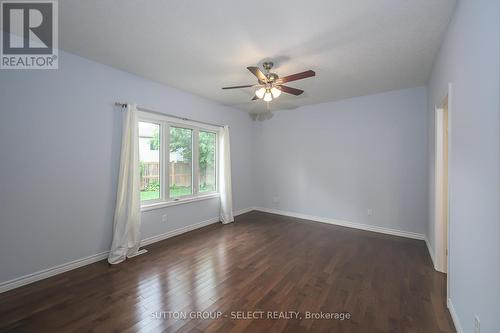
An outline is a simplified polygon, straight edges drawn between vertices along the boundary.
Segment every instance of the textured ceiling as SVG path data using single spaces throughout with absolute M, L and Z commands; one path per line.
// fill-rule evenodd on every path
M 207 1 L 173 0 L 168 1 L 156 0 L 143 1 L 121 0 L 59 0 L 60 20 L 60 47 L 64 50 L 207 98 L 219 103 L 251 111 L 265 109 L 267 103 L 260 101 L 250 102 L 254 92 L 251 88 L 235 90 L 220 90 L 224 86 L 256 83 L 255 78 L 246 70 L 247 66 L 260 64 L 267 59 L 273 59 L 277 65 L 274 71 L 282 76 L 310 69 L 316 71 L 316 77 L 290 83 L 287 85 L 305 90 L 304 94 L 297 97 L 284 94 L 269 104 L 272 110 L 289 109 L 304 105 L 336 100 L 425 84 L 455 4 L 455 0 L 383 0 L 371 1 L 361 0 L 267 1 L 261 0 L 247 1 L 227 0 Z

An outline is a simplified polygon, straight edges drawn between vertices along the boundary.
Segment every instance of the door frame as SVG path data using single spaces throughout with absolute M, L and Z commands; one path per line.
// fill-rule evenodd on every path
M 436 270 L 447 274 L 447 297 L 449 297 L 450 273 L 450 257 L 451 253 L 450 246 L 450 231 L 451 227 L 450 208 L 450 194 L 451 182 L 450 175 L 451 137 L 452 97 L 452 86 L 450 82 L 447 93 L 444 97 L 440 105 L 435 107 L 435 138 L 434 142 L 435 154 L 434 205 L 434 229 L 435 251 L 435 268 Z M 447 105 L 447 127 L 448 131 L 447 136 L 447 170 L 444 170 L 443 138 L 444 132 L 444 109 Z M 447 173 L 447 202 L 443 202 L 443 190 L 442 186 L 445 172 Z M 443 223 L 441 223 L 443 212 L 446 212 L 447 221 L 446 222 L 446 234 Z

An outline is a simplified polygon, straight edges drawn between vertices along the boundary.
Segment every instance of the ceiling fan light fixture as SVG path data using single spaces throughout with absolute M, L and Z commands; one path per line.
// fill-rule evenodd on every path
M 270 62 L 263 63 L 264 73 L 258 66 L 250 66 L 246 68 L 257 78 L 257 84 L 240 85 L 236 86 L 223 87 L 222 89 L 227 89 L 254 88 L 254 95 L 250 100 L 255 101 L 261 98 L 268 103 L 279 97 L 283 93 L 299 96 L 305 91 L 284 85 L 286 83 L 303 79 L 315 76 L 315 72 L 313 70 L 309 70 L 282 77 L 279 77 L 276 73 L 272 73 L 271 70 L 274 64 Z
M 264 101 L 268 102 L 272 101 L 273 97 L 270 89 L 267 89 L 264 95 Z
M 280 96 L 281 92 L 281 90 L 279 88 L 275 87 L 274 86 L 271 90 L 271 91 L 273 98 L 276 98 Z
M 255 95 L 260 99 L 262 99 L 264 96 L 266 92 L 266 89 L 263 87 L 259 88 L 261 89 L 256 90 Z

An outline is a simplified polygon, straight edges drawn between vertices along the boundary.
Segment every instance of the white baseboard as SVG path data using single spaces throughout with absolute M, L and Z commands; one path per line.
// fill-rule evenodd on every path
M 190 225 L 180 228 L 161 234 L 146 238 L 141 241 L 141 247 L 149 245 L 181 234 L 201 228 L 205 226 L 219 222 L 219 217 L 215 217 L 201 222 Z
M 447 301 L 447 305 L 457 333 L 463 333 L 463 330 L 460 323 L 459 319 L 452 302 L 451 298 L 448 298 Z
M 409 238 L 421 240 L 425 240 L 426 238 L 424 234 L 417 233 L 388 228 L 377 226 L 358 223 L 341 220 L 310 215 L 268 208 L 259 207 L 255 207 L 255 210 L 281 215 L 293 217 L 318 222 L 341 226 L 386 234 Z
M 80 267 L 91 264 L 104 259 L 108 257 L 108 251 L 100 253 L 91 256 L 79 259 L 66 263 L 59 265 L 17 278 L 4 282 L 0 283 L 0 293 L 23 286 L 34 282 L 54 276 Z
M 194 230 L 201 228 L 208 225 L 216 223 L 220 221 L 219 217 L 215 217 L 210 219 L 197 223 L 190 225 L 177 229 L 158 235 L 146 238 L 141 241 L 141 246 L 146 246 L 151 244 L 157 242 Z M 237 216 L 252 211 L 254 207 L 250 207 L 233 212 L 233 216 Z
M 244 209 L 243 209 L 233 212 L 233 216 L 237 217 L 236 216 L 244 214 L 249 212 L 255 210 L 255 207 L 249 207 Z
M 108 257 L 109 251 L 100 253 L 52 267 L 0 283 L 0 293 L 1 293 L 41 280 L 87 265 L 106 259 Z M 141 241 L 141 246 L 145 246 L 160 241 L 215 223 L 219 222 L 219 217 L 215 217 L 208 220 L 181 228 L 162 234 L 146 238 Z M 242 209 L 233 213 L 234 216 L 236 216 L 252 211 L 253 207 Z
M 304 214 L 280 210 L 261 207 L 254 207 L 254 210 L 287 216 L 319 222 L 324 223 L 369 231 L 381 233 L 403 237 L 421 240 L 425 241 L 428 251 L 432 261 L 433 267 L 437 270 L 435 262 L 434 252 L 426 236 L 422 234 L 394 229 L 346 221 Z

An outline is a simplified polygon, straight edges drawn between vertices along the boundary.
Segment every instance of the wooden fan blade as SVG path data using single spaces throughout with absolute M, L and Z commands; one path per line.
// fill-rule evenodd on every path
M 288 82 L 302 79 L 315 76 L 315 72 L 311 70 L 310 70 L 294 74 L 280 78 L 278 79 L 278 83 L 284 83 Z
M 234 89 L 243 88 L 252 87 L 255 85 L 242 85 L 240 86 L 236 86 L 224 87 L 221 89 Z
M 302 94 L 304 91 L 302 90 L 290 87 L 281 85 L 279 88 L 282 92 L 284 92 L 295 95 L 297 96 Z
M 263 83 L 267 82 L 267 78 L 264 74 L 258 67 L 251 66 L 246 68 L 260 80 L 258 81 L 265 82 Z

